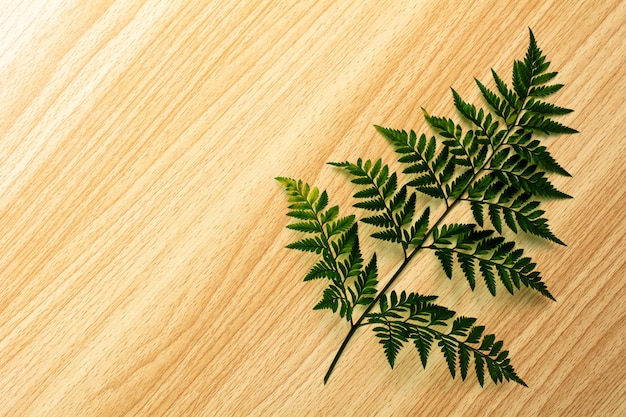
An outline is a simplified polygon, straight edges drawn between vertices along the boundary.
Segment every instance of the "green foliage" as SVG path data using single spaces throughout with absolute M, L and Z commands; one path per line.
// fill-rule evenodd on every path
M 380 159 L 373 163 L 369 160 L 364 162 L 359 158 L 355 164 L 348 162 L 332 162 L 328 164 L 345 169 L 353 176 L 352 182 L 365 187 L 361 190 L 355 193 L 354 197 L 361 200 L 354 204 L 354 207 L 377 213 L 361 219 L 362 222 L 367 223 L 382 229 L 370 235 L 378 239 L 400 243 L 406 256 L 406 249 L 411 245 L 421 245 L 428 226 L 429 209 L 427 206 L 418 220 L 413 222 L 415 211 L 416 193 L 407 193 L 407 184 L 398 189 L 397 174 L 390 171 L 388 165 L 383 165 Z
M 486 229 L 479 229 L 477 225 L 453 225 L 442 225 L 442 227 L 433 229 L 433 243 L 426 248 L 434 250 L 448 278 L 452 278 L 454 260 L 455 258 L 473 291 L 475 287 L 476 268 L 483 278 L 488 289 L 492 295 L 496 296 L 496 276 L 509 293 L 513 294 L 515 289 L 519 289 L 523 286 L 533 289 L 554 301 L 554 298 L 541 278 L 540 272 L 535 269 L 536 265 L 530 258 L 523 256 L 523 249 L 516 248 L 514 242 L 507 241 L 501 236 L 493 236 L 497 232 Z
M 326 208 L 328 204 L 328 195 L 326 191 L 320 192 L 317 187 L 311 187 L 304 182 L 278 176 L 277 180 L 284 186 L 288 194 L 289 209 L 288 216 L 305 221 L 291 224 L 286 227 L 314 236 L 301 239 L 286 246 L 287 248 L 320 254 L 321 258 L 309 271 L 303 280 L 325 279 L 329 281 L 328 286 L 323 292 L 321 300 L 313 307 L 317 310 L 328 309 L 351 322 L 355 306 L 369 303 L 376 294 L 377 277 L 376 254 L 372 256 L 371 261 L 364 267 L 358 239 L 358 229 L 354 215 L 339 218 L 339 210 L 337 206 Z
M 482 107 L 465 101 L 459 92 L 452 89 L 454 106 L 462 118 L 460 122 L 423 112 L 426 122 L 434 132 L 434 136 L 376 126 L 377 131 L 390 142 L 398 156 L 398 162 L 403 168 L 399 174 L 381 160 L 362 160 L 329 163 L 347 172 L 356 186 L 354 207 L 363 214 L 360 221 L 376 228 L 371 237 L 400 246 L 404 259 L 382 289 L 378 289 L 377 258 L 375 252 L 366 265 L 360 249 L 357 216 L 340 217 L 338 206 L 328 207 L 328 194 L 301 181 L 281 177 L 277 179 L 288 193 L 289 215 L 295 221 L 286 227 L 305 235 L 286 247 L 318 255 L 318 260 L 303 280 L 325 280 L 327 285 L 314 309 L 328 309 L 350 322 L 350 328 L 325 377 L 327 381 L 344 349 L 359 327 L 371 326 L 391 367 L 396 366 L 400 350 L 407 344 L 415 346 L 424 369 L 433 350 L 440 351 L 453 378 L 459 374 L 464 381 L 472 371 L 480 385 L 484 385 L 486 372 L 494 383 L 510 381 L 526 386 L 514 369 L 503 343 L 471 319 L 435 303 L 437 297 L 390 290 L 392 286 L 416 254 L 426 250 L 435 254 L 447 279 L 461 274 L 473 291 L 480 280 L 494 297 L 503 286 L 511 295 L 526 288 L 554 300 L 535 264 L 509 235 L 522 232 L 560 244 L 564 244 L 551 230 L 541 204 L 545 199 L 570 199 L 569 195 L 557 189 L 549 180 L 549 174 L 570 175 L 552 156 L 541 142 L 547 135 L 576 133 L 575 129 L 563 125 L 553 118 L 573 111 L 544 100 L 562 89 L 563 85 L 552 83 L 558 73 L 548 71 L 550 65 L 531 32 L 525 59 L 514 61 L 511 86 L 492 70 L 494 88 L 475 80 L 486 105 Z M 447 217 L 456 207 L 471 210 L 475 223 L 445 223 Z M 422 203 L 423 199 L 432 199 L 432 205 Z
M 375 326 L 373 329 L 382 345 L 389 364 L 393 368 L 400 350 L 410 339 L 418 351 L 422 365 L 425 368 L 435 342 L 446 361 L 450 374 L 454 379 L 458 370 L 463 380 L 467 378 L 470 362 L 473 356 L 476 376 L 480 385 L 484 385 L 484 371 L 485 365 L 493 382 L 514 381 L 525 386 L 525 382 L 517 375 L 508 358 L 509 351 L 503 350 L 503 341 L 497 341 L 494 334 L 484 335 L 485 326 L 475 326 L 476 319 L 457 315 L 453 311 L 433 303 L 436 297 L 403 292 L 399 295 L 393 290 L 387 300 L 386 294 L 379 298 L 379 312 L 368 313 L 365 324 Z

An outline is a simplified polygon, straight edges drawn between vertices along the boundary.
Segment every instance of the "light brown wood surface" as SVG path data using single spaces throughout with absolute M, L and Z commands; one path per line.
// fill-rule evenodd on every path
M 248 416 L 626 416 L 625 234 L 626 1 L 306 1 L 21 1 L 3 0 L 0 23 L 0 415 L 15 416 Z M 471 101 L 479 99 L 473 76 L 491 85 L 490 67 L 509 79 L 513 60 L 524 57 L 530 26 L 565 87 L 552 101 L 576 110 L 560 120 L 582 133 L 547 139 L 549 150 L 573 176 L 554 178 L 554 184 L 576 198 L 545 204 L 553 231 L 569 245 L 564 247 L 522 237 L 558 302 L 550 302 L 529 291 L 492 298 L 482 286 L 473 294 L 460 276 L 448 282 L 431 255 L 418 257 L 394 288 L 439 294 L 441 303 L 479 320 L 506 342 L 517 370 L 530 388 L 510 384 L 478 386 L 472 374 L 468 381 L 451 380 L 440 353 L 434 351 L 425 371 L 414 349 L 406 348 L 391 371 L 373 334 L 363 330 L 351 341 L 326 387 L 321 379 L 349 327 L 329 313 L 311 310 L 321 293 L 323 283 L 301 281 L 316 258 L 283 248 L 298 235 L 286 229 L 286 197 L 273 178 L 279 175 L 301 178 L 328 190 L 333 202 L 349 213 L 353 186 L 325 161 L 383 157 L 391 163 L 395 154 L 372 124 L 428 132 L 420 107 L 438 115 L 455 116 L 449 86 Z M 402 259 L 393 246 L 376 243 L 383 282 Z M 371 254 L 375 243 L 362 237 L 363 252 Z

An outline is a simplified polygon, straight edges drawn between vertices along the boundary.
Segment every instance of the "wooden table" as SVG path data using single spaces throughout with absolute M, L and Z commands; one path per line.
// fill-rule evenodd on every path
M 0 15 L 0 275 L 0 414 L 11 416 L 114 416 L 118 415 L 295 416 L 626 416 L 625 282 L 626 81 L 626 1 L 477 2 L 403 1 L 83 1 L 4 1 Z M 392 371 L 373 335 L 363 330 L 351 341 L 327 385 L 321 379 L 349 327 L 330 313 L 311 310 L 323 288 L 321 282 L 301 282 L 316 257 L 284 249 L 297 235 L 287 228 L 285 195 L 273 178 L 279 175 L 301 178 L 328 190 L 333 201 L 349 214 L 354 190 L 345 176 L 324 162 L 382 157 L 393 163 L 394 153 L 372 124 L 428 132 L 421 106 L 433 114 L 456 117 L 449 86 L 471 101 L 479 98 L 473 76 L 492 86 L 490 67 L 509 80 L 512 61 L 524 57 L 530 26 L 565 86 L 553 100 L 576 111 L 559 119 L 582 133 L 546 140 L 550 151 L 573 177 L 550 177 L 575 199 L 545 203 L 552 230 L 568 244 L 567 248 L 521 237 L 558 302 L 553 303 L 529 291 L 492 298 L 482 285 L 473 294 L 461 276 L 448 282 L 433 256 L 419 257 L 394 288 L 440 295 L 440 303 L 479 320 L 506 342 L 517 370 L 529 386 L 485 384 L 450 378 L 440 352 L 434 352 L 424 371 L 414 348 L 402 350 Z M 379 252 L 382 282 L 402 260 L 397 248 L 363 237 L 363 253 Z

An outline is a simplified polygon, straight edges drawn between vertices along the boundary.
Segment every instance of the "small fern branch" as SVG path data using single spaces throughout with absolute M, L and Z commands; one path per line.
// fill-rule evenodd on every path
M 359 247 L 358 230 L 354 215 L 339 218 L 339 206 L 333 206 L 327 209 L 328 195 L 326 191 L 320 192 L 318 188 L 290 178 L 280 177 L 276 178 L 286 189 L 290 201 L 288 216 L 301 220 L 286 227 L 312 235 L 314 237 L 305 238 L 289 244 L 286 248 L 315 253 L 323 255 L 305 277 L 305 281 L 322 278 L 328 279 L 330 283 L 323 293 L 322 298 L 313 308 L 317 310 L 329 309 L 333 312 L 337 312 L 349 322 L 353 323 L 352 317 L 355 306 L 369 300 L 377 284 L 377 274 L 375 253 L 367 267 L 363 270 L 363 260 Z
M 350 322 L 350 327 L 324 378 L 326 383 L 349 342 L 360 327 L 372 325 L 392 368 L 402 346 L 411 340 L 416 347 L 424 368 L 436 340 L 453 378 L 458 371 L 465 380 L 472 357 L 477 379 L 482 386 L 486 367 L 493 382 L 512 381 L 526 385 L 513 368 L 501 341 L 491 334 L 483 335 L 484 327 L 475 325 L 476 319 L 456 315 L 453 311 L 433 303 L 436 297 L 390 291 L 395 282 L 416 255 L 425 249 L 434 251 L 447 277 L 451 279 L 456 263 L 471 287 L 475 288 L 477 276 L 481 276 L 492 295 L 496 294 L 496 278 L 512 294 L 524 286 L 554 300 L 535 265 L 514 242 L 501 237 L 504 225 L 513 232 L 523 231 L 560 244 L 564 244 L 551 230 L 540 206 L 542 198 L 564 199 L 572 197 L 555 188 L 546 173 L 569 176 L 540 142 L 536 135 L 569 134 L 578 132 L 551 117 L 571 113 L 569 109 L 546 102 L 545 98 L 559 91 L 564 85 L 550 83 L 558 73 L 547 71 L 550 65 L 530 30 L 528 49 L 524 58 L 514 62 L 511 87 L 492 69 L 496 89 L 492 90 L 476 79 L 477 85 L 488 107 L 483 108 L 467 102 L 452 88 L 454 107 L 473 128 L 467 128 L 449 118 L 433 116 L 424 110 L 424 118 L 438 136 L 427 135 L 375 126 L 379 133 L 389 140 L 405 167 L 403 173 L 411 177 L 407 184 L 399 185 L 399 176 L 380 160 L 330 163 L 349 172 L 353 177 L 352 182 L 363 187 L 353 195 L 358 201 L 353 207 L 374 212 L 360 220 L 379 228 L 372 237 L 402 245 L 404 260 L 379 291 L 375 252 L 366 266 L 359 247 L 358 229 L 355 216 L 339 217 L 338 206 L 327 208 L 328 194 L 300 181 L 278 177 L 289 195 L 289 215 L 297 220 L 287 227 L 309 235 L 286 247 L 317 254 L 322 256 L 305 277 L 305 281 L 324 278 L 330 282 L 315 309 L 330 309 Z M 431 224 L 430 206 L 426 206 L 416 221 L 416 193 L 443 200 L 446 208 Z M 477 224 L 445 224 L 446 217 L 461 204 L 468 205 Z M 486 215 L 495 230 L 484 228 Z M 361 315 L 354 315 L 356 306 L 361 306 Z
M 434 303 L 437 297 L 402 292 L 398 294 L 393 290 L 388 297 L 384 296 L 379 299 L 379 312 L 368 314 L 366 324 L 374 326 L 373 330 L 382 345 L 389 364 L 393 369 L 398 353 L 407 341 L 412 340 L 419 354 L 422 365 L 425 368 L 435 340 L 446 361 L 450 374 L 454 378 L 458 369 L 463 380 L 467 377 L 471 357 L 474 357 L 476 376 L 480 385 L 484 385 L 484 372 L 485 364 L 493 382 L 498 383 L 504 380 L 513 381 L 525 386 L 527 385 L 516 373 L 508 357 L 508 351 L 503 350 L 503 341 L 497 341 L 494 334 L 483 335 L 485 327 L 475 325 L 477 319 L 460 316 L 450 322 L 456 316 L 455 312 Z M 449 327 L 449 331 L 440 330 L 441 327 Z
M 496 296 L 496 275 L 509 293 L 513 294 L 515 289 L 520 289 L 522 285 L 537 291 L 551 300 L 555 300 L 542 279 L 539 271 L 535 270 L 536 264 L 528 257 L 524 257 L 523 249 L 516 248 L 514 242 L 507 241 L 501 236 L 493 236 L 496 232 L 492 230 L 479 230 L 476 225 L 446 225 L 442 231 L 434 230 L 434 242 L 424 248 L 433 250 L 439 259 L 448 278 L 452 278 L 453 265 L 455 258 L 473 291 L 475 287 L 476 268 L 483 278 L 488 289 L 492 295 Z
M 408 256 L 406 250 L 414 237 L 412 233 L 405 233 L 405 226 L 411 222 L 415 211 L 416 194 L 412 193 L 407 197 L 407 188 L 405 184 L 398 189 L 397 176 L 396 172 L 390 172 L 387 165 L 383 165 L 380 159 L 373 163 L 369 160 L 364 162 L 359 158 L 356 163 L 344 162 L 330 162 L 329 164 L 346 170 L 353 176 L 352 183 L 365 186 L 365 188 L 355 193 L 354 197 L 363 201 L 355 202 L 354 207 L 379 213 L 379 214 L 366 217 L 360 220 L 384 230 L 371 234 L 375 238 L 400 243 L 402 247 L 404 257 Z
M 446 183 L 450 182 L 457 164 L 470 165 L 470 162 L 462 158 L 457 158 L 447 145 L 442 146 L 438 154 L 435 136 L 428 139 L 423 133 L 418 139 L 416 133 L 411 130 L 409 134 L 405 131 L 390 129 L 375 125 L 376 129 L 394 145 L 397 153 L 402 154 L 398 161 L 408 165 L 402 173 L 418 175 L 407 184 L 422 193 L 434 198 L 443 199 L 446 205 L 449 206 L 449 199 L 452 195 L 451 188 L 446 188 Z

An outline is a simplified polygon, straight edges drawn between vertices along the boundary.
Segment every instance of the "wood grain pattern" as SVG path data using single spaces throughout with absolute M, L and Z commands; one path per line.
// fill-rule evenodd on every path
M 216 1 L 26 0 L 1 2 L 0 21 L 0 410 L 1 416 L 234 415 L 614 416 L 626 414 L 626 311 L 622 300 L 626 284 L 625 197 L 626 2 L 617 0 L 521 2 L 355 1 L 331 2 Z M 391 372 L 377 343 L 367 331 L 354 337 L 326 387 L 321 378 L 348 328 L 327 313 L 311 311 L 321 286 L 300 281 L 313 259 L 283 248 L 295 235 L 285 228 L 285 198 L 273 177 L 280 175 L 302 178 L 329 190 L 334 203 L 349 209 L 351 186 L 325 161 L 380 157 L 392 161 L 393 151 L 372 128 L 372 124 L 423 131 L 422 105 L 434 114 L 454 114 L 448 87 L 453 86 L 469 101 L 479 98 L 472 77 L 487 81 L 491 67 L 508 76 L 512 61 L 525 52 L 530 26 L 566 87 L 557 95 L 558 102 L 577 111 L 561 120 L 582 133 L 549 140 L 549 150 L 574 176 L 553 181 L 576 199 L 546 204 L 553 231 L 570 246 L 560 247 L 530 240 L 530 252 L 559 302 L 553 304 L 530 294 L 492 298 L 482 289 L 472 294 L 461 280 L 446 281 L 432 258 L 420 257 L 395 287 L 441 295 L 441 302 L 467 315 L 476 316 L 507 342 L 518 371 L 531 387 L 486 385 L 449 379 L 443 360 L 435 354 L 424 371 L 412 350 L 403 351 Z M 388 246 L 380 249 L 382 276 L 396 267 L 401 255 Z

